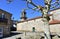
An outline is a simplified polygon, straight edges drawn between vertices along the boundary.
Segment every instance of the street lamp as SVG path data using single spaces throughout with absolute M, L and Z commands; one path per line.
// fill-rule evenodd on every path
M 58 3 L 60 1 L 58 0 L 54 1 L 56 2 L 51 3 L 52 0 L 44 0 L 45 6 L 45 7 L 35 5 L 32 1 L 33 0 L 25 0 L 27 3 L 27 7 L 30 9 L 37 10 L 35 9 L 39 9 L 40 12 L 41 10 L 43 18 L 42 19 L 44 23 L 44 27 L 45 39 L 51 39 L 50 34 L 51 36 L 50 31 L 49 21 L 51 19 L 49 18 L 48 13 L 50 10 L 51 5 L 54 4 Z M 36 8 L 32 8 L 28 6 L 28 4 L 30 4 L 34 6 Z M 56 7 L 57 6 L 52 6 L 52 8 Z

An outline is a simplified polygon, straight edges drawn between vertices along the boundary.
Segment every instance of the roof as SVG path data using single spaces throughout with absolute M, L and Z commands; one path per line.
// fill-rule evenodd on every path
M 59 20 L 54 19 L 50 21 L 49 24 L 60 24 L 60 20 Z
M 11 15 L 12 15 L 12 14 L 2 9 L 0 9 L 0 11 L 6 12 L 7 13 Z
M 59 20 L 54 19 L 49 22 L 50 25 L 55 24 L 60 24 L 60 20 Z M 27 22 L 28 21 L 38 19 L 36 18 L 32 19 L 31 19 L 24 21 L 17 22 L 20 23 Z M 38 18 L 40 18 L 39 16 Z
M 60 20 L 57 20 L 55 19 L 51 21 L 50 20 L 49 24 L 60 24 Z M 20 21 L 17 23 L 20 23 L 28 21 L 37 19 L 42 18 L 42 16 L 38 16 L 40 17 L 37 17 L 30 19 L 24 21 Z M 50 12 L 60 9 L 60 6 L 59 8 L 52 10 L 48 11 Z M 48 14 L 48 16 L 52 16 L 52 14 Z
M 20 23 L 24 22 L 33 20 L 38 19 L 43 17 L 41 16 L 36 17 L 31 19 L 29 19 L 22 21 L 17 22 Z M 52 14 L 48 14 L 48 16 L 52 16 Z

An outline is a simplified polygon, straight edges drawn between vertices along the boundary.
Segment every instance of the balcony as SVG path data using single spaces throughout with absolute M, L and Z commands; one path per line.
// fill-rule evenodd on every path
M 8 19 L 4 18 L 0 18 L 0 23 L 7 23 L 8 21 Z

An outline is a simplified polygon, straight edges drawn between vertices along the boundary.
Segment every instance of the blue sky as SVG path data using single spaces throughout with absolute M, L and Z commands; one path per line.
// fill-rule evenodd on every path
M 14 17 L 15 20 L 19 20 L 21 15 L 22 10 L 25 8 L 27 8 L 26 3 L 26 2 L 19 0 L 12 0 L 14 1 L 9 4 L 8 4 L 6 0 L 0 0 L 0 9 L 2 9 L 6 11 L 11 13 L 12 15 L 12 19 Z M 33 18 L 39 16 L 41 16 L 41 12 L 34 11 L 30 9 L 28 9 L 27 11 L 26 9 L 28 19 Z M 33 2 L 37 5 L 45 6 L 44 5 L 44 0 L 33 0 Z M 34 13 L 33 14 L 33 12 L 34 12 Z

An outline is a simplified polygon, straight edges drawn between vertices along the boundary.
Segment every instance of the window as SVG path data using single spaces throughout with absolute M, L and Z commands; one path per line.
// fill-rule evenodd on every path
M 35 32 L 35 27 L 32 28 L 33 32 Z
M 0 27 L 0 37 L 3 37 L 3 27 Z
M 0 13 L 0 18 L 2 18 L 2 15 Z
M 3 12 L 2 14 L 2 18 L 5 18 L 5 14 Z
M 5 14 L 3 12 L 1 15 L 0 13 L 0 18 L 5 18 Z
M 0 32 L 2 32 L 2 29 L 0 27 Z

